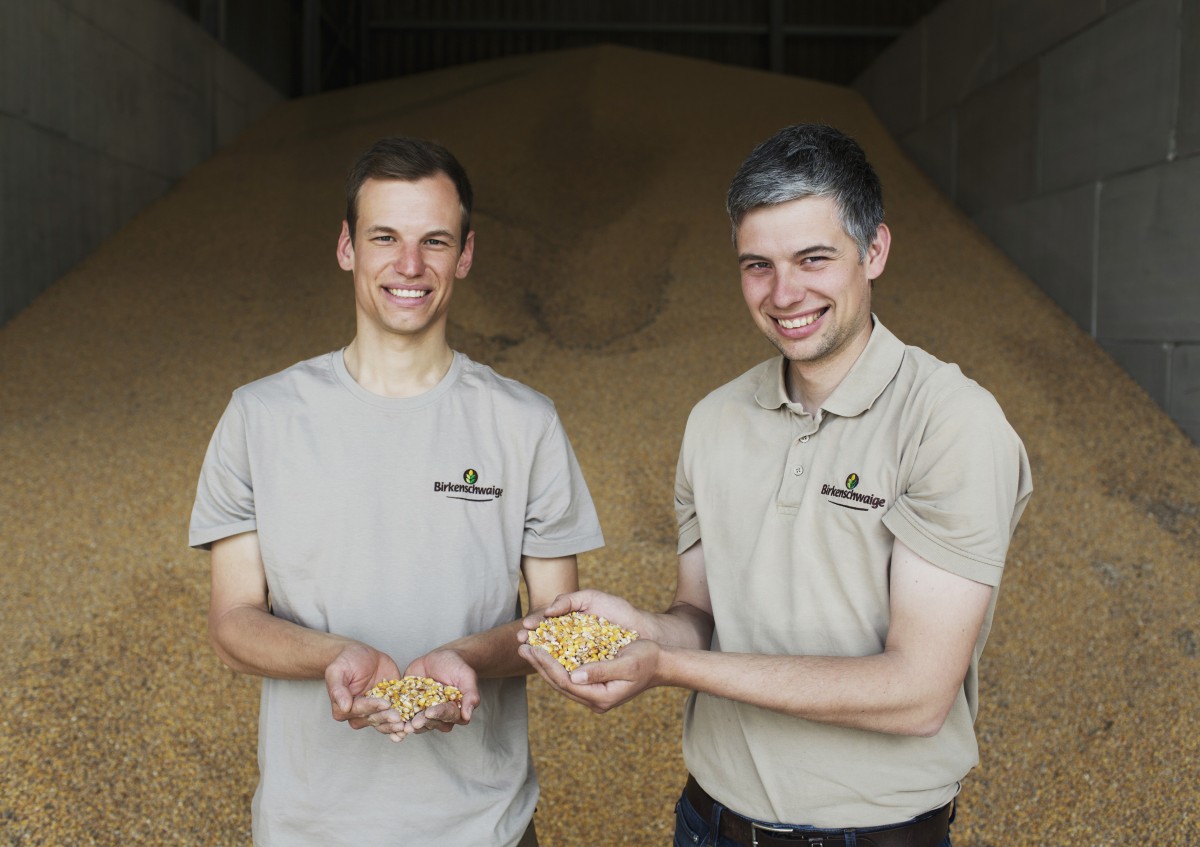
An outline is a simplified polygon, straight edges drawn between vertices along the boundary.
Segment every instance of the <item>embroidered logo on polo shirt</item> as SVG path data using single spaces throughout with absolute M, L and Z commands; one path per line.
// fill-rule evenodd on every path
M 861 493 L 856 490 L 861 482 L 860 476 L 855 472 L 848 475 L 842 488 L 832 484 L 823 484 L 821 490 L 821 494 L 829 498 L 829 502 L 840 507 L 861 511 L 866 511 L 886 506 L 886 499 L 867 493 Z
M 462 475 L 463 483 L 435 481 L 433 485 L 433 492 L 444 494 L 447 499 L 454 499 L 472 502 L 487 502 L 495 500 L 501 497 L 503 493 L 503 488 L 495 486 L 481 486 L 477 485 L 480 479 L 478 471 L 473 468 L 467 468 Z

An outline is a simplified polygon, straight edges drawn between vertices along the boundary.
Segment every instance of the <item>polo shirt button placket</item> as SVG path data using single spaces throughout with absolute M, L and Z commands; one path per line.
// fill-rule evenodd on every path
M 807 444 L 811 437 L 808 433 L 797 437 L 797 444 Z M 793 474 L 798 477 L 805 473 L 803 465 L 798 465 L 793 468 Z
M 813 432 L 797 432 L 793 429 L 787 458 L 782 471 L 783 475 L 777 504 L 782 513 L 795 515 L 803 500 L 805 487 L 804 478 L 807 473 L 807 444 L 813 436 Z

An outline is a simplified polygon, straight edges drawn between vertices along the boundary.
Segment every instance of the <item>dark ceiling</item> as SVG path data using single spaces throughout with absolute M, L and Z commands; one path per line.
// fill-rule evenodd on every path
M 888 44 L 934 8 L 940 0 L 170 0 L 287 95 L 309 94 L 453 65 L 528 53 L 608 43 L 796 75 L 838 84 L 850 84 Z

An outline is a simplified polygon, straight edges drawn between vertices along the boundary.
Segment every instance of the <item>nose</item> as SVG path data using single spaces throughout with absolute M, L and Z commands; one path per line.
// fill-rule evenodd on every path
M 807 294 L 807 289 L 799 271 L 786 266 L 776 271 L 771 291 L 771 304 L 777 309 L 784 310 L 799 305 L 805 298 Z
M 415 245 L 410 246 L 406 245 L 400 248 L 394 263 L 394 267 L 398 273 L 407 278 L 414 278 L 423 275 L 425 265 L 419 246 Z

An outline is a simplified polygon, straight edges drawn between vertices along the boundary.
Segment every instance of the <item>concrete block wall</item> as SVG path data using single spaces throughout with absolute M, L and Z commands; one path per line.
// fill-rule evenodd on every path
M 176 7 L 161 0 L 0 0 L 0 324 L 4 323 L 192 168 L 236 135 L 281 96 Z
M 916 162 L 1053 300 L 1117 360 L 1193 439 L 1200 443 L 1200 0 L 946 0 L 894 43 L 855 83 Z

